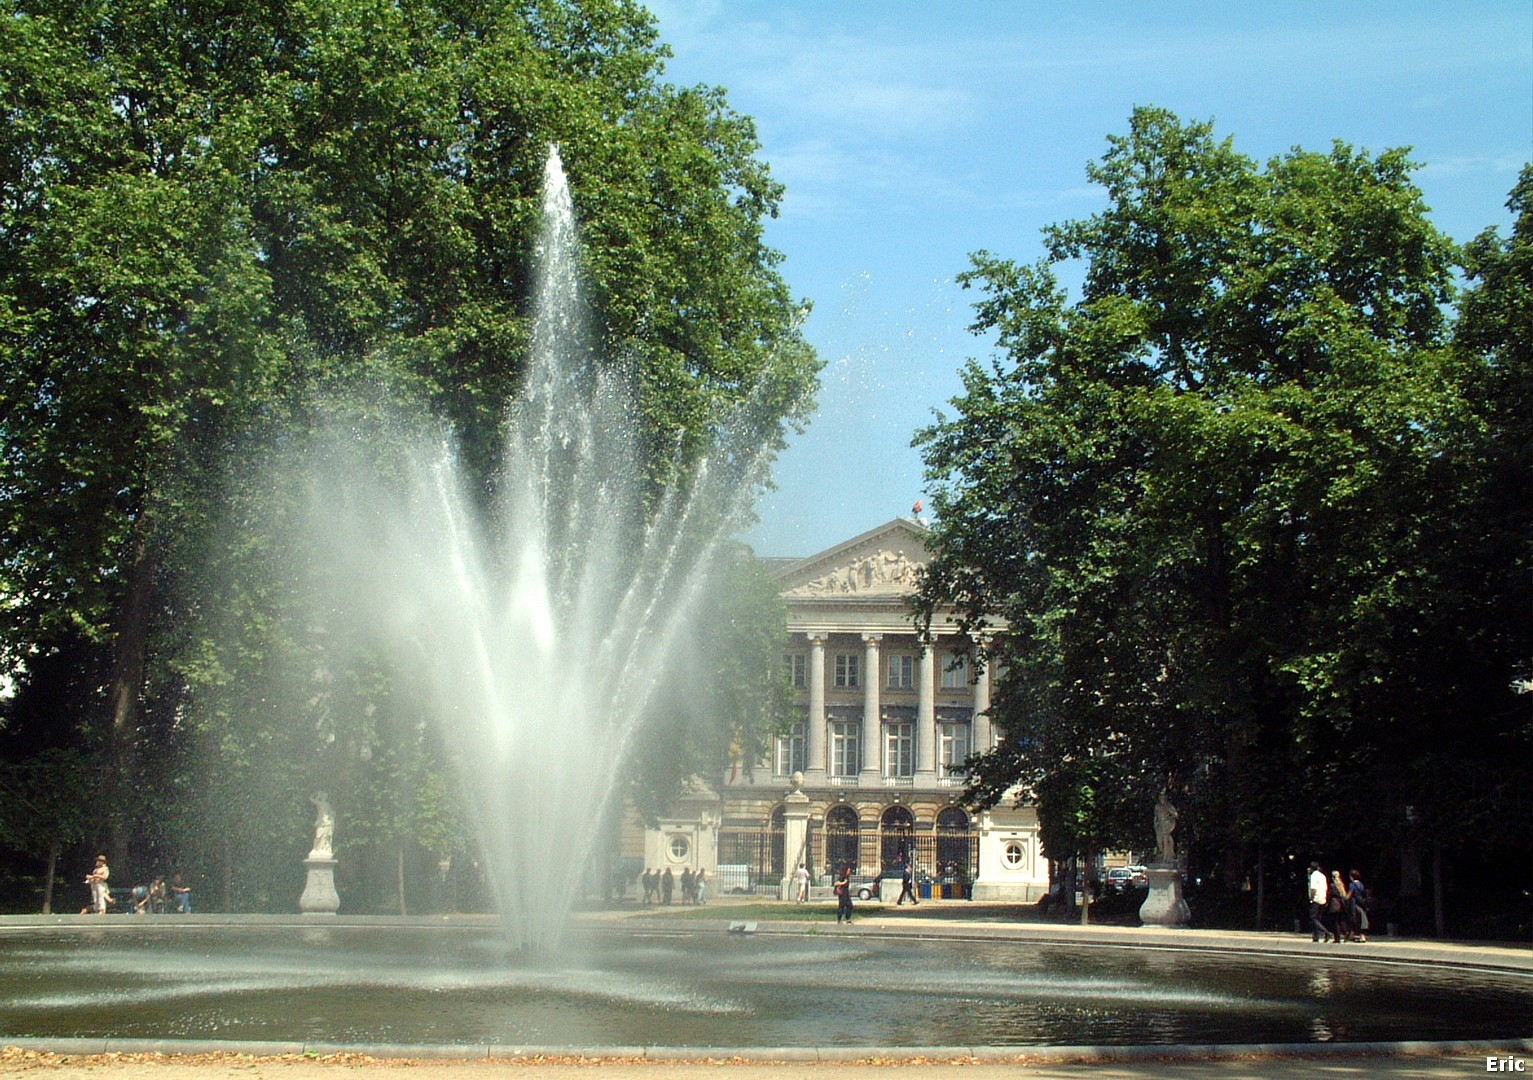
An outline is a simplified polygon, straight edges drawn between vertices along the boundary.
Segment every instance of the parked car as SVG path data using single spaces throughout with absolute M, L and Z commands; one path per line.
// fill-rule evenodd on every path
M 898 898 L 902 887 L 902 877 L 897 873 L 889 872 L 877 879 L 862 883 L 854 887 L 854 894 L 858 900 L 884 899 L 889 897 Z
M 1121 894 L 1132 889 L 1147 888 L 1148 884 L 1147 876 L 1133 867 L 1115 867 L 1107 870 L 1104 881 L 1106 890 L 1109 894 Z

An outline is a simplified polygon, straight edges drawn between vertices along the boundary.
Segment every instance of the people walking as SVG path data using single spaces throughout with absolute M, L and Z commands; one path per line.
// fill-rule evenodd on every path
M 914 888 L 914 878 L 911 866 L 906 862 L 902 867 L 901 882 L 901 891 L 896 906 L 901 906 L 908 895 L 914 905 L 918 905 L 919 901 Z
M 680 879 L 681 898 L 683 903 L 690 904 L 695 903 L 695 890 L 694 877 L 689 867 L 685 868 L 682 873 Z
M 851 923 L 853 909 L 850 884 L 851 872 L 851 866 L 847 863 L 838 874 L 834 889 L 838 899 L 837 918 L 837 923 Z
M 698 905 L 702 905 L 706 903 L 706 878 L 705 871 L 700 868 L 696 873 L 693 880 L 694 894 L 694 902 Z
M 809 900 L 810 876 L 805 865 L 800 864 L 796 870 L 794 876 L 796 902 L 804 903 Z
M 661 877 L 661 894 L 663 904 L 668 905 L 672 903 L 675 890 L 676 881 L 671 869 L 667 867 Z
M 1308 887 L 1309 915 L 1312 931 L 1312 941 L 1323 942 L 1330 940 L 1330 932 L 1323 921 L 1326 905 L 1328 889 L 1327 879 L 1318 862 L 1312 861 L 1309 865 Z

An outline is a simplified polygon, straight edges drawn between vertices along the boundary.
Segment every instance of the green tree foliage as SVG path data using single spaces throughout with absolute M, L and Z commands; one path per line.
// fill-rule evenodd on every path
M 319 422 L 328 389 L 369 385 L 383 398 L 443 418 L 491 490 L 503 414 L 519 384 L 529 333 L 532 257 L 547 146 L 559 144 L 583 222 L 603 352 L 635 367 L 648 434 L 646 473 L 656 485 L 689 469 L 732 405 L 761 405 L 741 444 L 772 449 L 804 414 L 817 366 L 761 228 L 782 194 L 758 154 L 754 127 L 715 90 L 667 85 L 653 18 L 630 0 L 315 0 L 283 5 L 15 0 L 0 30 L 0 436 L 6 475 L 0 487 L 0 660 L 25 680 L 37 657 L 92 644 L 106 663 L 94 722 L 110 763 L 107 826 L 122 845 L 136 790 L 172 791 L 198 757 L 212 753 L 230 790 L 224 813 L 237 817 L 278 752 L 294 722 L 282 689 L 259 679 L 311 645 L 264 633 L 275 598 L 240 568 L 264 556 L 223 530 L 244 511 L 280 512 L 258 493 L 234 490 L 230 462 Z M 302 804 L 279 818 L 301 844 Z M 234 629 L 220 641 L 208 629 L 220 622 Z
M 788 729 L 793 713 L 793 695 L 780 661 L 787 641 L 787 610 L 776 583 L 748 548 L 738 545 L 723 554 L 718 571 L 719 583 L 712 592 L 720 599 L 687 629 L 691 640 L 682 646 L 694 660 L 655 696 L 654 715 L 645 729 L 653 735 L 637 748 L 630 797 L 637 811 L 650 821 L 658 817 L 694 777 L 719 777 L 728 769 L 760 760 L 768 753 L 774 737 Z
M 1508 687 L 1518 657 L 1527 658 L 1527 528 L 1483 512 L 1471 525 L 1455 503 L 1482 502 L 1484 485 L 1528 485 L 1526 427 L 1519 452 L 1505 427 L 1527 421 L 1526 326 L 1503 314 L 1527 307 L 1526 241 L 1481 238 L 1456 351 L 1447 317 L 1456 249 L 1429 224 L 1405 151 L 1372 155 L 1338 143 L 1327 154 L 1295 150 L 1258 167 L 1205 125 L 1145 107 L 1087 173 L 1109 196 L 1102 213 L 1046 230 L 1044 260 L 1030 267 L 980 252 L 964 282 L 981 291 L 974 330 L 996 336 L 998 360 L 967 365 L 955 412 L 917 435 L 936 491 L 935 559 L 923 589 L 924 610 L 955 603 L 971 626 L 1006 624 L 990 659 L 1004 670 L 993 709 L 1005 740 L 974 767 L 972 798 L 991 804 L 1015 788 L 1035 798 L 1055 858 L 1103 844 L 1146 849 L 1155 792 L 1168 786 L 1183 811 L 1180 834 L 1207 869 L 1260 839 L 1298 850 L 1380 852 L 1426 826 L 1439 839 L 1477 837 L 1512 786 L 1528 787 L 1526 711 L 1516 712 Z M 1054 271 L 1067 262 L 1085 267 L 1080 297 L 1070 302 Z M 1527 839 L 1527 817 L 1497 825 Z

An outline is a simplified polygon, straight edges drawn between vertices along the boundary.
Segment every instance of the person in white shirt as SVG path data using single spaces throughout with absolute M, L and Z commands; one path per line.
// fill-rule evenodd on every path
M 1310 921 L 1312 926 L 1312 941 L 1323 942 L 1330 940 L 1330 932 L 1323 922 L 1323 917 L 1326 907 L 1328 887 L 1327 878 L 1317 862 L 1310 862 L 1309 867 L 1308 892 Z
M 802 903 L 807 902 L 809 895 L 810 877 L 806 867 L 801 864 L 795 872 L 794 879 L 796 888 L 795 893 L 797 902 Z

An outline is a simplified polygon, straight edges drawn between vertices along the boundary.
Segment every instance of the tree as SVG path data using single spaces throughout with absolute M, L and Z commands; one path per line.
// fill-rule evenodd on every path
M 1006 739 L 975 765 L 970 798 L 991 804 L 1015 788 L 1036 799 L 1056 858 L 1081 849 L 1072 839 L 1142 847 L 1157 788 L 1170 786 L 1200 865 L 1241 875 L 1244 848 L 1265 837 L 1293 849 L 1367 851 L 1407 842 L 1406 810 L 1444 826 L 1469 794 L 1443 746 L 1462 717 L 1449 701 L 1464 688 L 1463 670 L 1423 679 L 1420 652 L 1446 635 L 1477 637 L 1488 613 L 1465 606 L 1443 572 L 1465 558 L 1455 517 L 1442 511 L 1443 471 L 1464 463 L 1465 409 L 1448 345 L 1454 247 L 1431 227 L 1404 150 L 1373 155 L 1339 144 L 1324 154 L 1296 150 L 1259 168 L 1203 123 L 1184 123 L 1160 109 L 1139 109 L 1088 175 L 1108 191 L 1104 212 L 1045 231 L 1046 259 L 1028 267 L 980 252 L 963 283 L 982 289 L 974 330 L 997 335 L 998 360 L 967 365 L 955 413 L 918 434 L 935 492 L 934 559 L 921 593 L 925 612 L 951 602 L 972 628 L 1005 620 L 992 661 L 1005 670 L 992 708 Z M 1080 299 L 1069 302 L 1052 269 L 1070 259 L 1086 265 Z M 1133 792 L 1137 812 L 1080 798 L 1108 787 Z M 1483 716 L 1484 750 L 1501 740 L 1505 722 Z M 1454 773 L 1432 784 L 1422 770 Z
M 720 599 L 687 628 L 687 640 L 677 644 L 691 659 L 677 675 L 676 683 L 657 692 L 655 714 L 645 728 L 651 737 L 636 749 L 635 776 L 628 796 L 639 814 L 652 822 L 669 806 L 685 784 L 697 777 L 717 777 L 730 767 L 747 767 L 765 757 L 774 737 L 787 731 L 794 712 L 792 691 L 783 672 L 781 658 L 787 639 L 787 610 L 776 583 L 748 548 L 736 544 L 719 559 L 718 581 L 711 593 Z
M 749 439 L 772 449 L 802 416 L 818 368 L 761 227 L 780 199 L 748 120 L 730 110 L 721 91 L 668 86 L 653 18 L 629 0 L 343 1 L 233 11 L 200 3 L 18 3 L 0 34 L 0 334 L 8 359 L 0 379 L 0 442 L 8 468 L 0 499 L 2 657 L 25 680 L 33 658 L 93 641 L 112 655 L 93 721 L 109 751 L 116 864 L 131 827 L 115 810 L 161 766 L 162 754 L 138 752 L 147 738 L 182 738 L 188 713 L 212 720 L 246 708 L 264 716 L 260 696 L 234 701 L 235 672 L 269 667 L 259 652 L 297 646 L 248 634 L 230 647 L 208 641 L 213 598 L 237 599 L 257 622 L 268 605 L 228 549 L 207 556 L 229 513 L 231 459 L 319 422 L 329 389 L 361 383 L 445 419 L 491 493 L 504 409 L 517 391 L 527 342 L 530 269 L 546 147 L 560 144 L 586 227 L 590 273 L 600 293 L 602 353 L 636 365 L 650 433 L 645 470 L 656 485 L 690 468 L 729 405 L 764 401 Z M 214 725 L 210 740 L 237 755 L 228 783 L 257 761 L 246 754 L 275 736 L 260 724 L 237 736 Z

